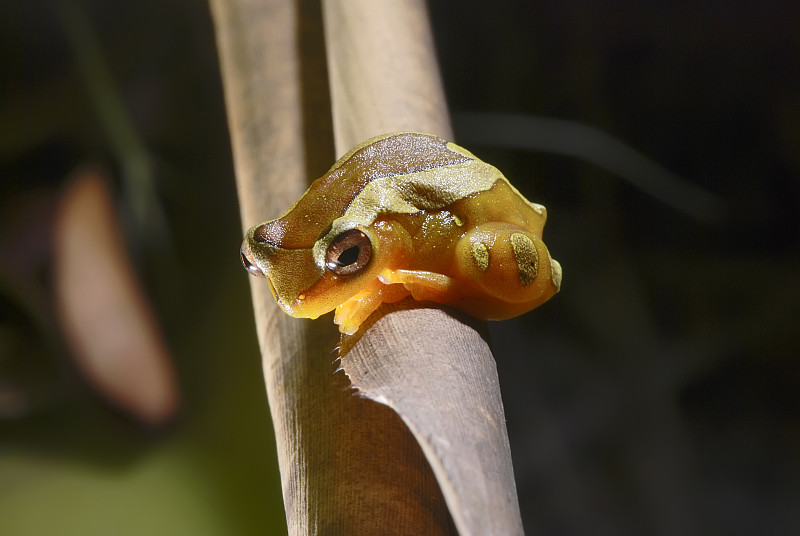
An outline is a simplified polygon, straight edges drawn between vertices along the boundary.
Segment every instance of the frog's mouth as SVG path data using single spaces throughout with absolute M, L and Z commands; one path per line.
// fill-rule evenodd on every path
M 268 285 L 274 299 L 283 307 L 283 305 L 277 293 L 271 280 L 257 265 L 254 260 L 246 239 L 242 244 L 240 251 L 240 259 L 244 268 L 252 275 L 258 277 L 267 279 Z
M 298 299 L 290 299 L 293 296 L 292 289 L 285 297 L 278 293 L 273 278 L 267 270 L 259 266 L 247 239 L 245 239 L 242 244 L 240 250 L 240 259 L 243 266 L 247 272 L 253 276 L 266 279 L 271 293 L 278 305 L 288 314 L 292 316 L 297 316 L 300 303 Z M 281 280 L 279 276 L 277 283 L 281 288 Z M 300 293 L 300 300 L 304 296 Z M 306 251 L 304 250 L 293 250 L 296 251 Z

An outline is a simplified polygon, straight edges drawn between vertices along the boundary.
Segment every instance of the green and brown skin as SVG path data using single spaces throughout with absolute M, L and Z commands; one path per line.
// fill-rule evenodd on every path
M 267 278 L 278 304 L 291 316 L 315 318 L 336 308 L 335 320 L 342 333 L 352 334 L 381 303 L 398 301 L 406 297 L 449 305 L 481 319 L 496 320 L 513 317 L 533 309 L 559 291 L 562 267 L 551 257 L 541 237 L 547 214 L 543 206 L 527 201 L 498 170 L 457 145 L 431 135 L 403 131 L 367 140 L 343 157 L 281 217 L 253 227 L 248 232 L 241 249 L 242 262 L 253 275 Z

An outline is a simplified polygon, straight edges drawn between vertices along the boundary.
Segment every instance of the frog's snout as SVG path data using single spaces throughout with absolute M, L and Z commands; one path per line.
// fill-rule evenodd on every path
M 253 276 L 265 278 L 266 276 L 256 264 L 246 240 L 244 240 L 240 249 L 240 259 L 244 268 Z

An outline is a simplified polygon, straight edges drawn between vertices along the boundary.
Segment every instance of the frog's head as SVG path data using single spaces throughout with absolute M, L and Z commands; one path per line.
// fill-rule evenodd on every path
M 381 258 L 380 236 L 372 226 L 365 226 L 340 218 L 323 228 L 316 240 L 300 243 L 287 236 L 286 232 L 296 215 L 291 211 L 283 217 L 254 227 L 249 230 L 241 248 L 241 259 L 244 266 L 252 275 L 267 278 L 273 295 L 280 306 L 291 316 L 313 318 L 332 310 L 362 289 L 367 283 L 375 279 L 382 265 Z

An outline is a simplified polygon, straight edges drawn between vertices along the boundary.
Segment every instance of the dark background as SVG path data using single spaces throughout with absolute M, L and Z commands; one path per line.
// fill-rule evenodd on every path
M 800 5 L 795 2 L 600 2 L 574 0 L 557 2 L 432 2 L 430 14 L 458 142 L 502 170 L 526 196 L 549 207 L 545 242 L 564 268 L 562 293 L 532 314 L 490 326 L 505 403 L 523 521 L 529 534 L 795 534 L 800 532 L 800 336 L 794 326 L 800 310 L 800 226 L 795 212 L 800 200 Z M 48 2 L 3 2 L 0 6 L 0 224 L 1 266 L 28 265 L 36 286 L 13 288 L 0 269 L 0 392 L 26 397 L 25 412 L 2 411 L 0 430 L 0 529 L 5 534 L 213 534 L 285 533 L 276 458 L 254 332 L 247 277 L 237 261 L 241 233 L 212 23 L 205 2 L 78 2 L 113 77 L 108 90 L 121 99 L 154 171 L 154 202 L 166 215 L 162 227 L 125 220 L 129 243 L 174 353 L 184 402 L 180 418 L 159 432 L 145 429 L 110 408 L 78 378 L 67 352 L 48 344 L 59 336 L 30 313 L 30 303 L 48 299 L 48 208 L 75 166 L 88 161 L 104 164 L 123 177 L 126 149 L 115 146 L 66 36 L 64 17 Z M 474 111 L 551 118 L 589 127 L 621 142 L 675 175 L 715 196 L 722 210 L 693 217 L 646 192 L 646 176 L 620 176 L 584 157 L 555 154 L 542 123 L 508 127 L 517 143 L 494 141 Z M 118 192 L 123 214 L 130 203 L 119 179 Z

